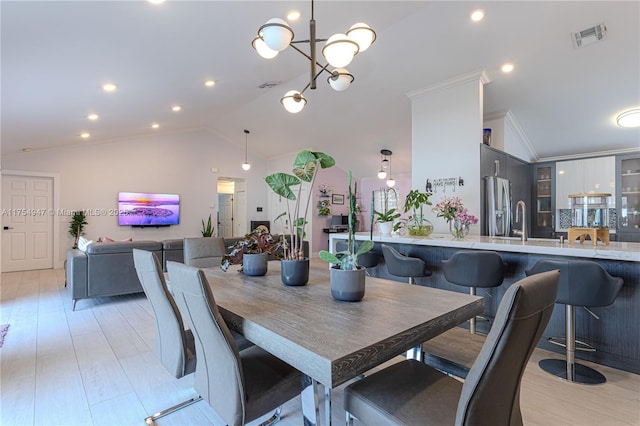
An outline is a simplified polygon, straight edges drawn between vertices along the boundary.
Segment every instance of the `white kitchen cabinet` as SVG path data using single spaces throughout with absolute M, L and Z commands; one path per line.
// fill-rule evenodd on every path
M 570 209 L 570 204 L 568 196 L 572 194 L 591 193 L 610 193 L 611 195 L 608 200 L 609 208 L 615 208 L 615 182 L 616 178 L 615 169 L 615 156 L 611 156 L 565 161 L 560 161 L 556 163 L 556 209 Z

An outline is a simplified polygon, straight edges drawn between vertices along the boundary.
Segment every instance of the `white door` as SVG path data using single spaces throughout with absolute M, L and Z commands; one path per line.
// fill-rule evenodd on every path
M 234 236 L 242 236 L 246 234 L 249 230 L 247 224 L 247 202 L 246 191 L 241 190 L 236 192 L 234 200 L 235 206 L 234 213 L 235 211 L 234 222 Z
M 5 272 L 53 268 L 53 179 L 40 177 L 8 175 L 2 175 L 2 224 L 3 228 L 2 245 L 2 271 Z
M 231 238 L 233 235 L 233 224 L 234 220 L 233 213 L 233 195 L 229 194 L 218 194 L 218 237 Z

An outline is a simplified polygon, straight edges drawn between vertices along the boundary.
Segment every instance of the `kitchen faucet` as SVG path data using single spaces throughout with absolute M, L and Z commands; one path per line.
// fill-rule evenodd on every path
M 524 201 L 521 200 L 516 203 L 516 222 L 519 221 L 519 212 L 521 207 L 522 214 L 521 230 L 514 229 L 513 232 L 516 236 L 521 236 L 522 243 L 528 240 L 527 233 L 526 210 L 526 205 Z

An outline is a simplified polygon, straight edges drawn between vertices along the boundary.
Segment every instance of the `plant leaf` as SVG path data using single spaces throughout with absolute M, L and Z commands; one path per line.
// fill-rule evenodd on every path
M 330 156 L 326 154 L 319 152 L 313 152 L 314 156 L 318 159 L 320 160 L 320 164 L 321 168 L 329 168 L 335 165 L 335 160 Z
M 290 188 L 292 186 L 298 185 L 302 182 L 295 176 L 290 175 L 285 173 L 275 173 L 266 177 L 265 180 L 272 190 L 277 194 L 290 200 L 296 200 L 296 197 L 294 193 Z
M 340 263 L 340 259 L 333 254 L 325 250 L 320 250 L 319 255 L 320 259 L 329 263 L 336 264 Z
M 296 177 L 303 181 L 307 182 L 311 182 L 315 173 L 316 167 L 316 157 L 312 151 L 304 150 L 299 152 L 294 161 L 293 166 L 293 172 Z
M 356 255 L 359 255 L 370 251 L 374 246 L 374 242 L 369 240 L 365 241 L 364 241 L 360 244 L 356 253 Z

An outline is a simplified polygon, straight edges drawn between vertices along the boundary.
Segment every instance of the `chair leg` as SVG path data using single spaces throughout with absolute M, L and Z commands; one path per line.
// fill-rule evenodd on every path
M 260 426 L 269 426 L 278 422 L 279 422 L 281 415 L 282 410 L 282 406 L 279 406 L 271 417 L 260 424 Z
M 353 417 L 347 410 L 346 415 L 346 426 L 353 426 Z
M 202 400 L 202 396 L 198 396 L 182 402 L 171 407 L 154 414 L 144 419 L 147 425 L 156 425 L 155 420 L 165 416 L 185 407 L 201 400 Z
M 472 334 L 476 334 L 476 318 L 474 317 L 472 318 L 471 318 L 469 323 L 470 325 L 470 333 Z M 469 292 L 470 295 L 474 296 L 476 295 L 476 291 L 475 287 L 470 287 Z
M 575 331 L 575 306 L 571 305 L 565 305 L 565 315 L 566 351 L 565 360 L 553 359 L 544 359 L 539 362 L 540 367 L 545 371 L 567 381 L 585 384 L 601 384 L 606 382 L 606 377 L 596 370 L 581 364 L 575 362 L 575 352 L 576 348 Z

